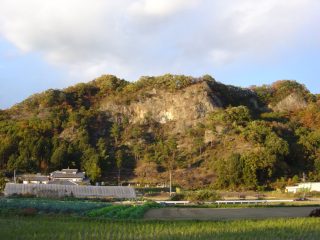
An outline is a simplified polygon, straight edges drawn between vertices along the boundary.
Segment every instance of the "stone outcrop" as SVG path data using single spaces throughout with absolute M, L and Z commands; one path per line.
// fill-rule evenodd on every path
M 273 107 L 271 105 L 270 108 L 274 111 L 283 112 L 294 111 L 305 108 L 307 105 L 307 103 L 305 99 L 301 96 L 295 93 L 292 93 L 285 98 L 279 102 Z
M 106 111 L 114 118 L 120 118 L 125 115 L 131 123 L 143 123 L 146 119 L 150 118 L 157 122 L 164 124 L 170 122 L 175 124 L 175 131 L 181 131 L 190 126 L 194 125 L 202 119 L 209 113 L 222 106 L 221 100 L 216 96 L 214 94 L 206 82 L 199 82 L 201 83 L 194 84 L 176 92 L 172 92 L 154 89 L 148 93 L 148 97 L 131 103 L 129 105 L 117 104 L 111 101 L 102 102 L 100 106 L 100 110 Z

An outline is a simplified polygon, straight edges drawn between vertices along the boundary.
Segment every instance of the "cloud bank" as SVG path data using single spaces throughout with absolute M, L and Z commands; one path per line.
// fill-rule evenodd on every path
M 19 0 L 0 0 L 0 35 L 13 44 L 23 52 L 35 52 L 41 54 L 49 63 L 67 70 L 71 76 L 76 78 L 91 79 L 102 73 L 110 73 L 133 80 L 141 75 L 154 75 L 168 72 L 179 73 L 189 73 L 190 69 L 196 69 L 200 72 L 250 58 L 259 60 L 264 56 L 271 59 L 279 51 L 310 44 L 319 44 L 319 33 L 316 29 L 316 25 L 320 20 L 318 13 L 320 9 L 320 2 L 316 0 L 192 0 L 60 0 L 51 1 L 35 0 L 23 1 Z

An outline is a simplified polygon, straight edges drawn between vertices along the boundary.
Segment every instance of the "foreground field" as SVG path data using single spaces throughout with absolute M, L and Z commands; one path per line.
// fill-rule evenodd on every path
M 190 240 L 195 239 L 199 239 L 203 240 L 210 239 L 319 239 L 320 233 L 320 219 L 316 218 L 282 219 L 259 220 L 257 221 L 250 220 L 210 222 L 184 221 L 175 222 L 171 221 L 118 221 L 102 220 L 64 216 L 37 216 L 31 217 L 3 216 L 0 216 L 0 233 L 1 239 L 21 239 L 25 240 L 34 239 L 108 239 L 116 240 L 121 239 L 133 239 L 137 240 L 144 239 L 186 239 Z

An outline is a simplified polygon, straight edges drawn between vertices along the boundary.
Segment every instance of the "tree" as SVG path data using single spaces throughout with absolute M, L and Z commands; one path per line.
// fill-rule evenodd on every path
M 82 163 L 84 170 L 85 168 L 86 173 L 91 180 L 92 181 L 94 182 L 98 180 L 101 176 L 100 159 L 98 154 L 95 149 L 89 147 L 84 153 L 82 157 Z
M 47 168 L 49 163 L 49 160 L 51 152 L 51 145 L 49 141 L 42 136 L 35 142 L 35 143 L 32 149 L 32 157 L 38 161 L 38 169 Z
M 50 163 L 53 164 L 52 168 L 59 168 L 68 167 L 66 166 L 68 154 L 67 153 L 67 148 L 65 144 L 63 144 L 54 150 L 54 151 L 51 157 Z
M 175 167 L 176 162 L 177 148 L 177 143 L 175 138 L 174 137 L 170 137 L 168 140 L 161 144 L 162 148 L 161 154 L 165 161 L 164 162 L 167 169 L 169 173 L 169 180 L 170 196 L 172 193 L 172 173 Z
M 0 140 L 0 168 L 4 168 L 4 167 L 8 160 L 11 154 L 14 153 L 15 149 L 17 147 L 13 139 L 7 137 L 5 138 Z
M 121 181 L 120 183 L 121 178 L 120 180 L 121 176 L 121 170 L 123 163 L 123 153 L 121 149 L 120 149 L 116 151 L 116 155 L 115 158 L 116 162 L 116 166 L 118 170 L 118 184 L 120 187 L 121 183 L 120 185 Z
M 5 179 L 5 175 L 1 170 L 0 172 L 0 192 L 3 192 L 5 187 L 6 182 Z
M 107 160 L 109 156 L 107 152 L 107 144 L 105 139 L 101 138 L 99 138 L 98 143 L 97 141 L 96 147 L 100 157 L 103 161 Z
M 224 159 L 222 158 L 216 160 L 215 167 L 215 171 L 216 177 L 215 186 L 218 188 L 224 188 L 237 189 L 243 182 L 242 178 L 243 176 L 243 162 L 239 153 L 233 153 Z
M 137 163 L 137 166 L 134 171 L 136 175 L 137 175 L 141 182 L 147 183 L 151 183 L 154 182 L 155 178 L 156 177 L 158 173 L 157 168 L 157 164 L 153 161 L 152 160 L 152 156 L 150 156 L 150 153 L 145 153 L 144 157 Z
M 111 137 L 113 137 L 115 142 L 116 147 L 118 145 L 118 141 L 120 136 L 121 129 L 119 124 L 118 123 L 114 123 L 111 128 Z

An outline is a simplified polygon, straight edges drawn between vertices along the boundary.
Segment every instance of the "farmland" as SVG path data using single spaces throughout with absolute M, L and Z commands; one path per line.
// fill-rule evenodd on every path
M 284 219 L 277 219 L 253 221 L 254 220 L 228 221 L 213 222 L 185 221 L 143 221 L 139 220 L 125 221 L 115 221 L 96 219 L 65 216 L 38 216 L 30 217 L 14 216 L 0 216 L 0 236 L 4 239 L 22 239 L 26 240 L 33 239 L 111 239 L 115 240 L 120 239 L 200 239 L 204 240 L 207 239 L 318 239 L 320 232 L 320 219 L 314 218 Z
M 139 205 L 129 204 L 128 205 L 122 204 L 114 204 L 103 202 L 98 202 L 83 200 L 76 200 L 72 199 L 66 200 L 27 198 L 0 198 L 0 212 L 9 214 L 24 215 L 34 215 L 57 214 L 68 214 L 74 216 L 81 216 L 104 219 L 141 219 L 148 210 L 152 208 L 157 208 L 161 206 L 153 202 L 148 202 Z
M 272 218 L 256 220 L 229 220 L 234 218 L 225 218 L 220 221 L 207 221 L 185 220 L 173 221 L 174 217 L 166 220 L 158 220 L 162 217 L 157 217 L 157 221 L 147 219 L 148 214 L 153 211 L 201 211 L 205 212 L 224 211 L 267 211 L 279 212 L 280 207 L 261 208 L 252 208 L 228 209 L 224 207 L 220 209 L 200 208 L 181 208 L 164 207 L 152 202 L 148 202 L 142 205 L 129 205 L 70 199 L 61 200 L 28 198 L 0 198 L 0 233 L 1 239 L 109 239 L 115 240 L 120 239 L 192 239 L 289 239 L 317 239 L 320 234 L 320 219 L 308 217 L 294 218 Z M 281 207 L 289 212 L 295 212 L 309 208 L 315 207 Z
M 52 200 L 48 199 L 24 198 L 0 198 L 0 209 L 28 209 L 32 208 L 38 212 L 53 213 L 76 213 L 80 214 L 93 209 L 104 207 L 110 205 L 110 204 L 100 202 L 82 201 L 72 201 Z

